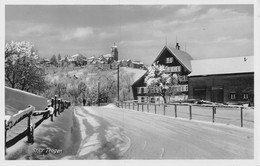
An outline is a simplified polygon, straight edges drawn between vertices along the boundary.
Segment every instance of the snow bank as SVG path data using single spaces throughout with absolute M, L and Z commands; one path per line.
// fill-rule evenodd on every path
M 5 116 L 5 120 L 6 124 L 9 129 L 13 127 L 16 123 L 18 123 L 23 119 L 29 115 L 29 114 L 35 110 L 35 107 L 31 106 L 30 107 L 24 110 L 22 110 L 15 114 L 11 116 L 8 116 L 10 115 Z
M 20 159 L 25 160 L 39 160 L 39 159 L 43 160 L 58 159 L 62 158 L 66 156 L 72 156 L 76 155 L 81 140 L 80 136 L 78 123 L 73 114 L 72 110 L 68 109 L 60 114 L 58 117 L 54 117 L 54 122 L 50 121 L 50 119 L 43 121 L 41 125 L 34 131 L 34 144 L 27 144 L 26 141 L 27 138 L 25 138 L 13 146 L 7 149 L 7 155 L 5 156 L 6 160 L 16 160 Z
M 30 93 L 16 89 L 5 87 L 5 105 L 8 105 L 18 110 L 23 110 L 27 108 L 29 104 L 34 106 L 36 110 L 45 110 L 48 104 L 47 103 L 47 99 L 41 96 L 40 96 Z
M 105 108 L 119 108 L 114 104 L 109 104 L 107 105 L 102 107 Z

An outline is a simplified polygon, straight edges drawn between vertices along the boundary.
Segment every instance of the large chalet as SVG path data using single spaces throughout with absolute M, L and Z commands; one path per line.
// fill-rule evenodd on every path
M 178 76 L 178 84 L 171 87 L 173 95 L 166 97 L 167 102 L 179 100 L 196 99 L 204 100 L 221 103 L 234 104 L 247 104 L 254 105 L 254 73 L 253 56 L 242 57 L 222 58 L 213 59 L 193 60 L 191 56 L 186 52 L 181 50 L 179 45 L 177 42 L 176 47 L 165 46 L 154 61 L 166 66 L 167 72 L 172 73 L 176 73 Z M 140 102 L 160 103 L 164 100 L 159 96 L 157 87 L 147 87 L 144 81 L 146 74 L 145 74 L 132 84 L 132 88 L 134 99 Z
M 154 61 L 153 63 L 157 62 L 155 63 L 161 64 L 167 66 L 166 71 L 169 73 L 176 73 L 178 76 L 178 80 L 179 80 L 178 84 L 171 87 L 172 91 L 174 92 L 174 96 L 167 96 L 166 100 L 169 102 L 172 97 L 176 100 L 184 100 L 188 98 L 188 76 L 191 72 L 191 62 L 192 58 L 188 53 L 181 50 L 180 51 L 180 47 L 177 43 L 175 48 L 169 46 L 165 46 Z M 145 102 L 158 103 L 162 102 L 162 98 L 158 95 L 158 88 L 156 87 L 146 87 L 146 85 L 144 81 L 145 77 L 145 75 L 142 76 L 142 77 L 135 82 L 132 86 L 133 95 L 135 100 L 138 100 L 138 102 Z

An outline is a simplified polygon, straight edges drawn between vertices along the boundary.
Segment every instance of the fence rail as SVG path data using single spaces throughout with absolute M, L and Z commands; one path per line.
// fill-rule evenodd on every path
M 193 116 L 206 116 L 204 115 L 199 115 L 195 109 L 194 111 L 194 107 L 203 108 L 207 108 L 212 111 L 210 116 L 209 112 L 208 111 L 206 117 L 212 117 L 211 121 L 214 123 L 216 122 L 216 118 L 221 118 L 216 116 L 217 110 L 217 108 L 219 112 L 222 109 L 235 109 L 240 111 L 240 116 L 236 115 L 239 117 L 239 121 L 240 128 L 244 126 L 244 120 L 245 122 L 243 111 L 246 109 L 250 109 L 250 107 L 241 106 L 237 105 L 231 105 L 211 104 L 203 104 L 183 103 L 170 103 L 166 104 L 148 103 L 139 103 L 135 101 L 125 101 L 123 102 L 117 102 L 117 106 L 125 109 L 129 109 L 145 112 L 143 111 L 149 112 L 153 112 L 153 110 L 155 114 L 158 114 L 159 110 L 162 115 L 166 115 L 166 108 L 170 107 L 171 116 L 173 116 L 176 118 L 178 117 L 178 113 L 182 113 L 185 112 L 177 109 L 180 107 L 187 107 L 186 110 L 186 118 L 190 119 L 191 121 L 193 118 Z M 233 117 L 228 117 L 233 119 L 235 118 Z M 225 116 L 224 118 L 221 119 L 225 119 Z M 168 112 L 169 114 L 169 109 Z M 226 119 L 228 118 L 227 116 Z M 234 119 L 237 120 L 238 120 L 238 119 Z
M 11 116 L 7 115 L 5 117 L 5 155 L 6 153 L 6 149 L 14 145 L 25 137 L 27 136 L 27 143 L 29 143 L 33 144 L 34 142 L 34 134 L 33 136 L 34 131 L 43 121 L 49 119 L 47 118 L 51 117 L 51 121 L 53 121 L 53 115 L 55 116 L 59 115 L 66 109 L 71 105 L 71 102 L 65 100 L 59 99 L 58 100 L 56 95 L 55 97 L 51 99 L 51 105 L 47 107 L 44 111 L 35 110 L 35 107 L 30 105 L 27 109 L 19 111 L 18 113 Z M 24 131 L 13 138 L 7 141 L 7 131 L 9 130 L 24 119 L 28 117 L 27 123 L 27 127 Z M 31 121 L 32 116 L 42 116 L 42 118 L 34 124 Z

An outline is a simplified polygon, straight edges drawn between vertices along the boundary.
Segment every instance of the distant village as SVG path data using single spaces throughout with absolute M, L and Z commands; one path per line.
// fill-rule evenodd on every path
M 147 67 L 143 62 L 139 61 L 133 61 L 130 59 L 124 60 L 119 60 L 118 58 L 119 52 L 118 54 L 118 49 L 116 45 L 115 45 L 111 47 L 111 52 L 107 54 L 103 54 L 99 56 L 93 56 L 87 57 L 81 54 L 82 53 L 77 53 L 73 55 L 69 56 L 66 56 L 62 58 L 57 60 L 58 65 L 62 67 L 68 66 L 70 65 L 77 66 L 75 67 L 79 66 L 83 67 L 84 66 L 91 65 L 105 70 L 106 69 L 116 68 L 117 66 L 122 67 L 126 67 L 142 69 L 147 69 Z M 47 66 L 52 65 L 51 59 L 46 58 L 42 58 L 40 61 L 40 63 L 45 65 Z

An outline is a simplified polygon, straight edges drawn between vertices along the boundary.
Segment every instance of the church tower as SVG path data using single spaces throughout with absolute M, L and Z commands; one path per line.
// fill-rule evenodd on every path
M 113 57 L 114 61 L 118 61 L 118 50 L 116 45 L 115 44 L 114 42 L 114 46 L 111 47 L 111 54 Z

